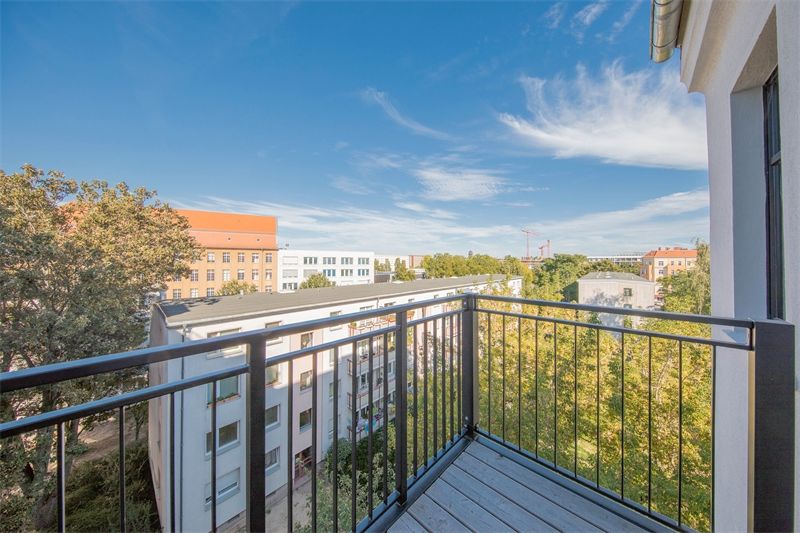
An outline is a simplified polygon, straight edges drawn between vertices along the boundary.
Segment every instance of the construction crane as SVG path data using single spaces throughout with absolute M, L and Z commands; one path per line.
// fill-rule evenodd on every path
M 530 252 L 530 238 L 533 236 L 537 236 L 538 232 L 528 229 L 523 228 L 521 231 L 526 234 L 526 252 L 525 259 L 530 260 L 531 257 Z
M 548 239 L 544 244 L 538 247 L 540 257 L 545 258 L 546 258 L 550 257 L 551 249 L 551 241 Z M 547 250 L 546 254 L 546 256 L 544 250 L 546 249 Z

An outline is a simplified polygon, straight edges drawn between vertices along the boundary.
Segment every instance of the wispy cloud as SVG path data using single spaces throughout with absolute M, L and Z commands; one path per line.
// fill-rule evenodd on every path
M 671 69 L 637 71 L 626 73 L 618 60 L 603 69 L 598 78 L 592 78 L 585 68 L 579 64 L 575 80 L 522 77 L 520 82 L 525 92 L 530 119 L 502 113 L 498 119 L 521 139 L 539 149 L 560 158 L 591 157 L 613 164 L 693 170 L 707 169 L 705 114 L 702 103 L 688 95 L 675 70 Z
M 435 208 L 418 203 L 412 202 L 396 202 L 395 206 L 399 208 L 426 215 L 435 218 L 453 220 L 459 217 L 457 214 L 451 211 Z
M 558 28 L 564 16 L 566 6 L 564 2 L 557 2 L 550 7 L 542 16 L 542 20 L 544 21 L 547 28 L 552 29 Z
M 444 201 L 482 201 L 493 197 L 504 191 L 507 180 L 486 170 L 478 169 L 459 169 L 436 167 L 428 167 L 417 168 L 414 173 L 423 187 L 423 195 L 429 199 Z
M 626 28 L 633 18 L 633 17 L 639 9 L 643 3 L 643 0 L 635 0 L 625 11 L 621 17 L 621 18 L 614 22 L 610 31 L 604 38 L 609 42 L 613 42 L 620 33 Z
M 372 87 L 368 87 L 360 92 L 361 97 L 366 103 L 378 105 L 390 119 L 399 125 L 404 127 L 416 134 L 440 140 L 447 140 L 451 138 L 448 134 L 424 125 L 415 120 L 400 113 L 399 111 L 389 99 L 387 94 Z
M 600 0 L 584 7 L 573 15 L 570 25 L 570 30 L 579 42 L 582 42 L 585 32 L 609 6 L 607 0 Z
M 628 209 L 590 213 L 569 219 L 551 220 L 530 223 L 543 237 L 551 239 L 559 252 L 610 253 L 626 250 L 646 250 L 666 244 L 688 245 L 696 238 L 707 238 L 709 229 L 708 207 L 709 195 L 707 190 L 695 190 L 675 193 L 643 201 Z
M 335 151 L 340 151 L 345 149 L 349 147 L 350 143 L 346 141 L 342 140 L 338 141 L 334 144 L 333 149 Z
M 331 181 L 332 186 L 341 191 L 352 194 L 361 195 L 367 195 L 373 192 L 372 188 L 368 186 L 363 180 L 358 180 L 344 176 L 337 176 Z

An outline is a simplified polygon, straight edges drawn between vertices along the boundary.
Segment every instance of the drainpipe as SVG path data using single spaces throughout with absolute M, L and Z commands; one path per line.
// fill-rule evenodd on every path
M 650 57 L 653 62 L 660 63 L 666 61 L 671 57 L 678 43 L 678 35 L 683 4 L 683 0 L 652 0 L 651 4 L 650 47 Z

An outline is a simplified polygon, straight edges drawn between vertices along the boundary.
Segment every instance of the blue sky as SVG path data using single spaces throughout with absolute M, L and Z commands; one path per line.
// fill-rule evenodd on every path
M 81 179 L 98 178 L 155 188 L 171 205 L 278 215 L 280 243 L 293 247 L 356 248 L 386 253 L 478 252 L 523 255 L 525 242 L 521 227 L 537 230 L 536 244 L 551 238 L 554 252 L 610 253 L 681 244 L 709 235 L 704 103 L 679 83 L 677 58 L 655 66 L 647 58 L 649 5 L 645 2 L 596 2 L 433 3 L 291 3 L 2 2 L 0 83 L 2 106 L 0 167 L 9 172 L 28 162 Z

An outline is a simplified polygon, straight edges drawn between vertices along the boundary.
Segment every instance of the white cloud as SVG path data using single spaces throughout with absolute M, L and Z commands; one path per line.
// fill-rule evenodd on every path
M 623 14 L 621 18 L 614 22 L 610 32 L 606 38 L 606 41 L 613 42 L 617 35 L 622 32 L 623 29 L 628 26 L 635 14 L 641 6 L 644 0 L 635 0 Z
M 542 18 L 549 29 L 554 29 L 559 26 L 563 18 L 565 11 L 565 2 L 557 2 L 550 7 L 542 16 Z
M 555 219 L 529 223 L 543 238 L 552 239 L 554 249 L 563 253 L 576 252 L 591 254 L 611 253 L 625 251 L 643 251 L 665 245 L 688 245 L 696 238 L 708 239 L 709 219 L 706 211 L 709 203 L 709 195 L 707 189 L 675 193 L 641 202 L 627 209 L 591 213 L 567 219 Z
M 525 92 L 527 107 L 532 116 L 525 118 L 506 113 L 500 115 L 499 120 L 521 139 L 538 148 L 559 158 L 591 157 L 600 159 L 604 162 L 623 165 L 698 170 L 707 168 L 705 113 L 703 104 L 690 97 L 674 69 L 650 69 L 625 73 L 620 61 L 603 68 L 598 78 L 592 78 L 583 66 L 578 65 L 576 78 L 572 80 L 523 77 L 519 80 Z
M 398 202 L 394 205 L 399 208 L 426 215 L 434 218 L 454 220 L 459 217 L 457 214 L 453 212 L 441 209 L 429 207 L 419 203 L 411 202 Z
M 397 108 L 392 104 L 386 93 L 377 90 L 374 88 L 370 87 L 361 91 L 360 94 L 363 100 L 371 104 L 377 104 L 392 121 L 410 130 L 416 134 L 440 140 L 447 140 L 451 138 L 448 134 L 428 127 L 412 119 L 401 114 Z
M 334 144 L 333 149 L 335 151 L 339 151 L 344 149 L 350 146 L 350 143 L 346 141 L 342 140 L 338 141 Z
M 571 21 L 570 28 L 573 34 L 577 38 L 578 42 L 583 42 L 583 37 L 585 32 L 607 8 L 608 4 L 607 0 L 601 0 L 586 6 L 577 12 L 573 17 Z
M 343 176 L 338 176 L 333 179 L 331 183 L 333 187 L 344 192 L 352 194 L 363 195 L 371 194 L 374 191 L 362 181 Z
M 422 167 L 413 172 L 423 187 L 423 195 L 429 199 L 443 201 L 481 201 L 489 199 L 503 192 L 507 183 L 505 179 L 493 174 L 489 171 L 478 169 L 460 169 L 436 167 Z

